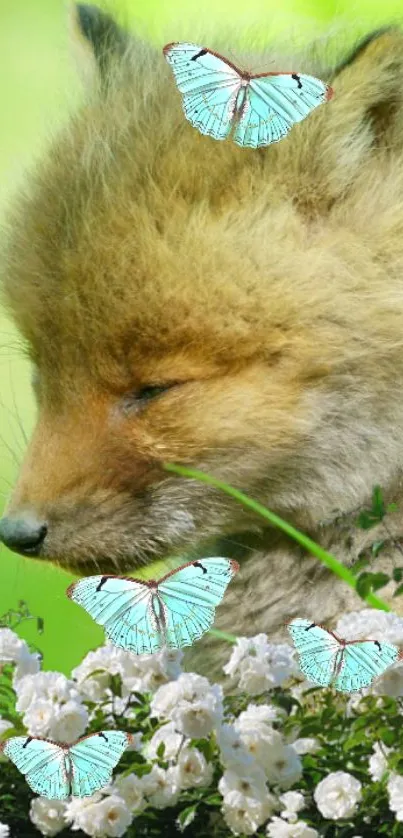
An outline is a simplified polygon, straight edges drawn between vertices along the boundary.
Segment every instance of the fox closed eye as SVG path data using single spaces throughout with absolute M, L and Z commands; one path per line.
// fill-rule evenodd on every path
M 124 408 L 127 410 L 145 407 L 149 402 L 162 395 L 166 392 L 174 388 L 179 386 L 179 382 L 172 382 L 172 383 L 161 385 L 147 385 L 129 394 L 124 397 Z

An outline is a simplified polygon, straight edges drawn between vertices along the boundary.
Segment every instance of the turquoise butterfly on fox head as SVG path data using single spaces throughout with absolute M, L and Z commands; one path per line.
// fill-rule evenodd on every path
M 223 141 L 232 133 L 234 141 L 240 146 L 255 148 L 278 142 L 287 135 L 293 126 L 305 118 L 319 105 L 330 100 L 333 94 L 332 88 L 314 76 L 293 72 L 252 74 L 239 69 L 230 61 L 214 51 L 193 43 L 170 43 L 163 48 L 163 53 L 174 74 L 175 80 L 183 99 L 183 110 L 188 121 L 202 133 Z
M 348 641 L 338 637 L 335 633 L 307 619 L 296 618 L 288 624 L 288 629 L 292 637 L 299 656 L 299 665 L 301 670 L 308 679 L 319 686 L 330 686 L 342 692 L 354 692 L 368 686 L 402 656 L 396 646 L 375 640 L 352 640 Z
M 142 580 L 111 575 L 87 577 L 72 584 L 67 590 L 68 597 L 84 608 L 105 631 L 107 636 L 113 644 L 136 654 L 155 653 L 164 647 L 179 648 L 190 645 L 204 634 L 214 623 L 215 607 L 221 602 L 228 584 L 239 569 L 237 562 L 225 558 L 215 557 L 187 563 L 178 569 L 170 572 L 158 580 Z
M 0 744 L 0 750 L 12 761 L 25 777 L 31 789 L 42 796 L 51 799 L 65 800 L 71 797 L 87 797 L 107 786 L 112 778 L 112 772 L 126 748 L 134 743 L 131 734 L 115 730 L 98 732 L 84 737 L 70 747 L 47 739 L 27 735 L 12 737 Z

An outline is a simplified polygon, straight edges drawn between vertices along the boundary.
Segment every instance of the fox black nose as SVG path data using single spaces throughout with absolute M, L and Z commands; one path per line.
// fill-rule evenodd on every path
M 28 514 L 22 517 L 5 516 L 0 521 L 0 542 L 2 542 L 10 549 L 23 555 L 35 556 L 39 555 L 40 550 L 47 533 L 47 524 L 39 520 L 32 514 Z

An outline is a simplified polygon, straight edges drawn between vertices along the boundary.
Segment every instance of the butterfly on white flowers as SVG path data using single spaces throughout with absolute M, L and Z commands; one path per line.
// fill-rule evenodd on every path
M 232 133 L 234 141 L 240 146 L 255 148 L 277 142 L 287 135 L 293 125 L 307 117 L 316 107 L 330 99 L 333 94 L 332 88 L 313 76 L 293 72 L 252 74 L 239 69 L 231 62 L 216 52 L 192 43 L 170 43 L 163 48 L 164 56 L 172 68 L 176 82 L 183 99 L 183 110 L 188 121 L 202 133 L 222 141 Z
M 211 557 L 198 561 L 190 562 L 158 579 L 141 580 L 132 578 L 109 575 L 88 577 L 71 584 L 67 590 L 68 597 L 84 608 L 105 631 L 108 638 L 113 644 L 136 654 L 154 653 L 163 648 L 180 648 L 191 645 L 207 631 L 214 622 L 216 606 L 221 602 L 228 584 L 238 571 L 239 565 L 233 560 L 220 557 Z
M 335 633 L 307 619 L 296 618 L 289 623 L 288 628 L 298 653 L 300 669 L 310 681 L 321 686 L 331 686 L 340 691 L 353 692 L 368 686 L 400 657 L 398 648 L 394 645 L 374 640 L 352 640 L 348 641 L 338 637 Z
M 12 761 L 25 777 L 27 782 L 33 791 L 49 799 L 63 800 L 72 797 L 88 797 L 108 785 L 112 778 L 112 772 L 127 747 L 134 742 L 131 734 L 114 730 L 91 734 L 68 746 L 47 739 L 25 735 L 10 738 L 0 744 L 0 750 Z

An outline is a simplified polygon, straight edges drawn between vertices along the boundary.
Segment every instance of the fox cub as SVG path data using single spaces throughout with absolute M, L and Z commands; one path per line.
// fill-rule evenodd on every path
M 263 631 L 280 638 L 286 619 L 303 615 L 328 624 L 341 612 L 363 604 L 311 557 L 229 497 L 201 483 L 163 472 L 162 462 L 186 463 L 231 483 L 302 529 L 348 563 L 378 535 L 361 533 L 353 526 L 357 508 L 366 504 L 376 483 L 401 507 L 390 521 L 394 537 L 382 560 L 394 563 L 403 529 L 403 213 L 403 35 L 395 28 L 370 35 L 336 68 L 301 58 L 290 68 L 315 74 L 334 87 L 334 99 L 294 128 L 284 141 L 257 151 L 201 136 L 184 118 L 179 95 L 161 50 L 128 35 L 107 15 L 92 6 L 76 6 L 75 23 L 92 72 L 83 103 L 46 152 L 9 214 L 2 279 L 3 299 L 25 342 L 33 365 L 38 419 L 13 496 L 0 526 L 0 538 L 13 549 L 86 575 L 99 572 L 130 573 L 151 560 L 177 556 L 222 555 L 241 559 L 241 569 L 218 612 L 217 627 L 245 635 Z M 208 638 L 195 651 L 212 672 L 212 653 L 218 665 L 221 650 Z

